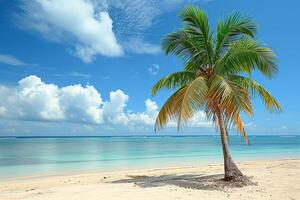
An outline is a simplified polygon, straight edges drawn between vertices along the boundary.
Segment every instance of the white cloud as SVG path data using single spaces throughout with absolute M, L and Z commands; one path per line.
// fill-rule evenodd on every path
M 111 15 L 114 20 L 117 35 L 122 36 L 129 37 L 133 35 L 137 36 L 138 35 L 140 36 L 144 34 L 144 32 L 156 23 L 158 17 L 166 13 L 182 7 L 185 4 L 189 3 L 204 2 L 203 0 L 104 0 L 96 0 L 101 6 L 107 10 L 110 10 Z
M 49 40 L 65 44 L 68 48 L 70 53 L 80 58 L 87 63 L 92 62 L 97 55 L 110 56 L 122 56 L 124 50 L 129 52 L 143 54 L 155 54 L 160 52 L 160 45 L 150 43 L 144 40 L 146 31 L 154 25 L 158 20 L 159 16 L 179 8 L 187 3 L 204 2 L 208 0 L 58 0 L 21 0 L 20 11 L 17 16 L 19 27 L 40 33 L 44 37 Z
M 155 64 L 151 65 L 148 69 L 149 73 L 152 75 L 157 75 L 158 73 L 160 68 L 159 65 Z
M 140 113 L 129 113 L 128 116 L 130 122 L 132 127 L 133 127 L 137 126 L 141 124 L 150 125 L 154 126 L 156 118 L 156 117 L 158 114 L 158 107 L 156 103 L 157 102 L 152 101 L 149 99 L 148 98 L 145 102 L 146 109 L 144 112 Z
M 85 62 L 92 62 L 96 55 L 100 54 L 106 56 L 119 56 L 123 54 L 122 49 L 117 40 L 113 31 L 112 20 L 106 11 L 99 11 L 92 1 L 84 0 L 62 0 L 58 1 L 54 0 L 41 0 L 27 1 L 23 0 L 21 8 L 24 11 L 18 15 L 20 26 L 26 26 L 28 29 L 42 33 L 45 38 L 59 42 L 67 43 L 72 45 L 74 54 L 80 58 Z
M 148 33 L 150 28 L 156 24 L 161 20 L 160 16 L 172 11 L 182 8 L 185 4 L 194 3 L 206 3 L 207 0 L 107 0 L 103 1 L 99 0 L 95 2 L 102 2 L 102 6 L 109 10 L 111 16 L 114 21 L 115 32 L 117 36 L 121 41 L 124 46 L 125 50 L 135 53 L 144 54 L 155 54 L 161 52 L 159 41 L 155 42 L 159 44 L 153 44 L 148 42 L 143 39 L 146 32 Z
M 129 99 L 129 96 L 124 93 L 123 91 L 119 90 L 111 92 L 110 93 L 110 97 L 109 101 L 104 103 L 103 110 L 103 114 L 105 121 L 117 125 L 121 125 L 128 126 L 132 128 L 139 126 L 144 126 L 146 125 L 153 126 L 155 122 L 156 117 L 158 113 L 158 107 L 156 103 L 157 102 L 152 101 L 149 99 L 146 100 L 145 103 L 146 110 L 143 112 L 139 112 L 125 111 L 126 106 Z
M 19 81 L 17 87 L 12 88 L 4 86 L 0 86 L 0 94 L 1 98 L 0 107 L 0 117 L 25 120 L 44 121 L 66 121 L 73 122 L 96 123 L 102 123 L 99 106 L 102 102 L 101 96 L 93 86 L 87 86 L 83 87 L 80 85 L 73 85 L 60 88 L 53 84 L 45 84 L 39 77 L 31 75 Z
M 110 97 L 109 101 L 104 103 L 103 110 L 103 115 L 105 120 L 111 123 L 115 124 L 119 124 L 126 125 L 128 122 L 129 121 L 126 114 L 125 115 L 124 109 L 126 106 L 127 101 L 128 103 L 129 96 L 124 93 L 123 91 L 119 90 L 115 91 L 110 92 Z
M 26 63 L 11 55 L 0 54 L 0 63 L 1 63 L 14 66 L 19 66 L 26 65 Z
M 0 85 L 0 118 L 7 119 L 13 119 L 29 121 L 44 121 L 69 122 L 91 124 L 98 124 L 114 126 L 125 126 L 131 129 L 153 127 L 159 108 L 155 101 L 148 99 L 145 102 L 145 111 L 141 112 L 126 111 L 126 107 L 130 97 L 121 90 L 111 91 L 107 101 L 103 101 L 100 93 L 91 85 L 84 86 L 78 85 L 71 85 L 63 87 L 59 87 L 54 84 L 48 84 L 44 82 L 37 76 L 32 75 L 21 79 L 16 87 L 9 87 Z M 193 118 L 191 122 L 191 126 L 196 127 L 206 127 L 211 126 L 211 123 L 206 121 L 204 112 L 198 112 Z M 174 127 L 177 123 L 171 122 L 168 127 Z
M 140 38 L 133 38 L 128 41 L 124 42 L 124 47 L 125 47 L 127 51 L 138 54 L 156 54 L 162 51 L 160 45 L 152 44 L 143 40 Z
M 83 87 L 80 85 L 72 85 L 61 88 L 60 105 L 65 115 L 66 120 L 74 122 L 95 123 L 99 124 L 103 122 L 102 114 L 102 110 L 99 108 L 102 103 L 102 99 L 100 93 L 92 86 L 87 86 Z
M 190 123 L 191 126 L 194 127 L 212 127 L 213 124 L 211 123 L 213 122 L 207 121 L 205 113 L 202 111 L 200 111 L 196 113 L 193 117 Z

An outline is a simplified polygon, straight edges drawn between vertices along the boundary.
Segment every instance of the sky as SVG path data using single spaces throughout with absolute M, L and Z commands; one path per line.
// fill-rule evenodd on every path
M 154 135 L 154 122 L 159 109 L 172 91 L 162 91 L 153 97 L 150 93 L 151 87 L 163 76 L 182 69 L 182 63 L 177 57 L 165 56 L 161 49 L 161 39 L 167 34 L 181 28 L 178 13 L 185 5 L 196 4 L 208 13 L 211 27 L 215 29 L 218 20 L 235 11 L 241 11 L 255 20 L 259 26 L 256 38 L 274 50 L 278 56 L 279 72 L 273 79 L 269 80 L 256 73 L 252 76 L 269 90 L 277 99 L 283 108 L 283 113 L 268 113 L 260 99 L 253 100 L 254 108 L 254 116 L 250 118 L 243 116 L 247 133 L 252 134 L 300 134 L 300 128 L 300 86 L 298 77 L 300 73 L 300 56 L 299 49 L 300 39 L 299 12 L 300 2 L 292 0 L 281 1 L 253 0 L 110 0 L 0 0 L 0 136 L 95 135 Z M 178 133 L 172 121 L 165 130 L 156 134 L 215 134 L 216 130 L 206 118 L 203 112 L 199 111 L 193 118 L 190 126 Z

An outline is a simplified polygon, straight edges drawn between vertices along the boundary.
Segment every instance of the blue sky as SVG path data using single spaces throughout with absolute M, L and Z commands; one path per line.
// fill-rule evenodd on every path
M 246 128 L 250 134 L 300 134 L 300 113 L 299 98 L 300 84 L 298 83 L 300 56 L 298 47 L 300 43 L 299 10 L 300 2 L 289 0 L 285 1 L 207 0 L 167 0 L 163 1 L 153 0 L 108 0 L 104 1 L 72 0 L 54 1 L 48 0 L 32 1 L 0 0 L 0 102 L 0 135 L 86 135 L 153 134 L 153 122 L 158 110 L 171 92 L 163 91 L 153 98 L 150 94 L 150 89 L 159 78 L 169 73 L 180 70 L 182 65 L 179 59 L 171 56 L 166 57 L 160 49 L 161 38 L 166 34 L 180 27 L 178 12 L 185 5 L 190 3 L 197 4 L 208 13 L 211 27 L 215 28 L 217 20 L 234 11 L 242 11 L 256 20 L 258 24 L 258 38 L 274 50 L 278 56 L 279 73 L 273 80 L 268 80 L 255 73 L 253 77 L 264 85 L 280 102 L 284 111 L 280 114 L 269 114 L 259 100 L 254 100 L 255 114 L 253 118 L 244 118 Z M 206 134 L 215 132 L 215 128 L 210 128 L 211 123 L 206 121 L 203 113 L 199 113 L 193 120 L 191 128 L 187 128 L 183 133 L 194 134 Z M 161 134 L 178 134 L 172 124 Z

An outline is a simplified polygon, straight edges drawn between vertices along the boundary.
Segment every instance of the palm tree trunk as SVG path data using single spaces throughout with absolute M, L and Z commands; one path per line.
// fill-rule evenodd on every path
M 231 156 L 228 145 L 227 132 L 222 114 L 220 110 L 218 110 L 217 113 L 218 120 L 220 129 L 220 133 L 222 145 L 224 161 L 224 169 L 225 175 L 224 180 L 228 180 L 228 181 L 241 178 L 243 175 L 241 171 L 239 170 L 237 166 L 232 159 Z

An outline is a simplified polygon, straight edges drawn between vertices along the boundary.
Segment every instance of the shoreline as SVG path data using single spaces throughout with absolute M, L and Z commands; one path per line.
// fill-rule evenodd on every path
M 231 199 L 235 200 L 240 199 L 286 199 L 291 200 L 300 199 L 300 159 L 280 159 L 276 160 L 243 161 L 237 163 L 244 174 L 252 179 L 257 185 L 238 188 L 224 188 L 224 190 L 217 190 L 213 188 L 206 188 L 201 186 L 203 180 L 213 176 L 222 177 L 223 171 L 223 164 L 211 164 L 203 166 L 175 167 L 154 168 L 150 169 L 87 173 L 68 175 L 43 176 L 18 179 L 0 182 L 0 199 L 22 199 L 26 200 L 37 199 L 84 199 L 95 200 L 105 196 L 105 200 L 126 199 L 150 199 L 199 199 L 200 195 L 204 199 Z
M 73 170 L 66 172 L 60 171 L 48 173 L 43 173 L 32 175 L 20 175 L 16 177 L 3 177 L 0 179 L 0 183 L 7 182 L 23 180 L 28 180 L 41 179 L 50 177 L 73 176 L 83 175 L 102 174 L 124 173 L 150 171 L 167 170 L 178 169 L 199 168 L 209 166 L 216 166 L 223 165 L 223 163 L 216 160 L 212 161 L 202 161 L 192 165 L 188 164 L 188 165 L 183 164 L 171 165 L 151 166 L 147 166 L 132 168 L 128 167 L 122 168 L 123 167 L 104 170 L 104 169 L 77 170 Z M 235 161 L 238 165 L 246 163 L 258 162 L 263 161 L 269 162 L 270 161 L 281 161 L 296 160 L 300 160 L 300 155 L 297 157 L 293 156 L 289 158 L 274 157 L 266 159 L 262 157 L 258 157 L 251 159 L 247 158 L 243 159 L 236 159 Z

